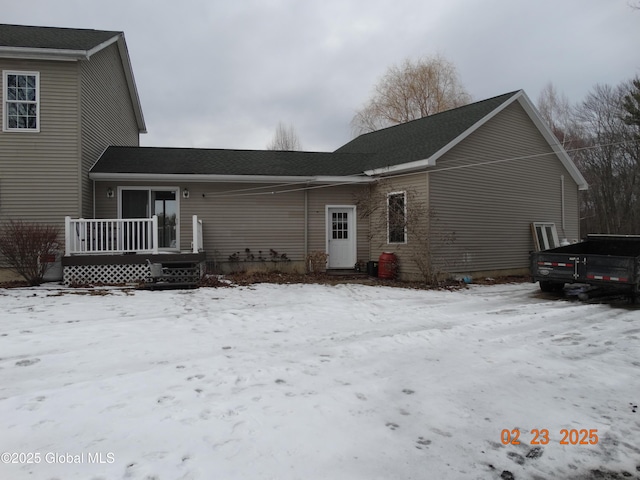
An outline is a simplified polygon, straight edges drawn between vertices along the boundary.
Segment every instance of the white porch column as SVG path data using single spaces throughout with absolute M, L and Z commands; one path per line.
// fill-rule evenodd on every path
M 65 220 L 65 256 L 70 256 L 71 254 L 71 217 L 66 215 Z
M 197 254 L 199 249 L 198 238 L 198 220 L 197 215 L 193 215 L 192 218 L 192 253 L 196 254 L 196 252 Z
M 153 254 L 158 254 L 158 220 L 157 215 L 153 215 L 152 218 L 152 228 Z

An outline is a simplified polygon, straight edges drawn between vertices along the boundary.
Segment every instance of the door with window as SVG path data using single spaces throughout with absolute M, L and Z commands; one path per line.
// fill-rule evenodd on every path
M 121 189 L 120 206 L 120 218 L 149 218 L 155 214 L 158 219 L 158 247 L 162 249 L 179 249 L 179 228 L 178 187 L 169 189 L 165 188 L 125 188 Z M 139 234 L 134 231 L 132 235 Z
M 356 229 L 355 206 L 327 206 L 327 251 L 329 255 L 328 260 L 328 268 L 353 268 L 356 262 Z

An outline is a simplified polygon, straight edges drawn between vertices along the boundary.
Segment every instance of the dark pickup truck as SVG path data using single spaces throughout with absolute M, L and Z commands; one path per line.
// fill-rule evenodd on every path
M 575 283 L 586 284 L 606 290 L 629 295 L 637 303 L 640 299 L 640 236 L 600 235 L 588 235 L 587 241 L 532 253 L 530 257 L 530 265 L 533 283 L 538 281 L 542 292 L 560 292 L 566 283 Z

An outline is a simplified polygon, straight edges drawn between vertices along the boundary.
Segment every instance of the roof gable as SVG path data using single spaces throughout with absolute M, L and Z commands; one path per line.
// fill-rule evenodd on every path
M 0 24 L 0 58 L 12 58 L 42 60 L 76 61 L 89 60 L 92 55 L 115 43 L 124 71 L 133 108 L 140 133 L 146 133 L 146 126 L 123 32 L 51 27 L 27 26 Z
M 374 154 L 375 158 L 368 169 L 373 169 L 427 159 L 454 140 L 519 92 L 512 92 L 503 95 L 425 117 L 405 123 L 361 135 L 338 149 L 336 153 L 367 153 Z
M 422 169 L 431 166 L 435 166 L 438 159 L 503 110 L 514 102 L 519 102 L 537 129 L 543 136 L 560 161 L 581 190 L 588 188 L 586 181 L 541 117 L 524 92 L 519 90 L 426 117 L 359 136 L 336 151 L 340 153 L 353 152 L 369 152 L 371 156 L 369 163 L 370 167 L 364 170 L 368 175 L 387 174 Z

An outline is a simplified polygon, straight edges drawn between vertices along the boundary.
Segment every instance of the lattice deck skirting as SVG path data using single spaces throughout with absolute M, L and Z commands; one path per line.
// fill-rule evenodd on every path
M 156 255 L 143 254 L 67 256 L 62 258 L 63 274 L 63 282 L 68 285 L 120 285 L 128 283 L 144 283 L 145 285 L 161 283 L 179 285 L 185 285 L 191 287 L 197 286 L 205 272 L 206 253 L 200 252 L 196 254 L 188 253 L 164 253 Z
M 76 285 L 97 284 L 116 285 L 128 283 L 137 283 L 146 281 L 150 276 L 150 269 L 148 264 L 109 264 L 107 265 L 76 265 L 64 266 L 63 273 L 63 282 L 67 285 Z

